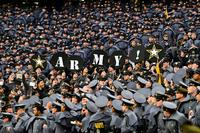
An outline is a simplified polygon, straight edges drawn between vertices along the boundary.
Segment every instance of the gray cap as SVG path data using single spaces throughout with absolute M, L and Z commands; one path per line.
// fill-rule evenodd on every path
M 146 98 L 150 96 L 151 96 L 151 90 L 146 88 L 142 88 L 140 89 L 136 92 L 143 94 Z
M 122 101 L 120 100 L 116 100 L 118 99 L 114 100 L 113 99 L 112 104 L 114 109 L 118 111 L 121 111 L 122 109 Z
M 70 101 L 67 99 L 65 99 L 64 102 L 66 106 L 70 109 L 74 109 L 74 104 Z
M 171 82 L 174 75 L 174 73 L 169 73 L 171 74 L 166 74 L 168 75 L 164 78 L 169 82 Z
M 21 104 L 17 104 L 13 107 L 15 107 L 15 109 L 21 108 L 25 108 L 26 104 L 20 103 Z
M 54 102 L 58 97 L 62 97 L 63 96 L 57 93 L 56 94 L 52 94 L 50 97 Z
M 129 100 L 133 98 L 133 93 L 128 90 L 123 90 L 121 93 L 122 97 Z
M 144 84 L 148 83 L 146 82 L 148 81 L 143 78 L 139 76 L 138 75 L 137 79 L 140 83 Z
M 91 94 L 88 93 L 84 95 L 89 99 L 93 101 L 96 101 L 97 97 L 93 94 Z
M 182 68 L 180 69 L 174 74 L 177 75 L 183 78 L 186 76 L 186 69 Z
M 98 80 L 94 79 L 96 80 L 92 80 L 89 84 L 89 88 L 90 86 L 91 88 L 96 86 L 98 82 Z
M 43 102 L 43 106 L 46 106 L 48 102 L 53 102 L 53 101 L 50 97 L 46 97 L 42 99 Z
M 133 97 L 136 102 L 141 104 L 146 102 L 146 99 L 144 95 L 137 92 L 135 93 L 134 93 Z
M 35 95 L 33 96 L 31 96 L 29 100 L 30 104 L 35 104 L 35 102 L 39 102 L 39 97 Z
M 115 88 L 119 91 L 122 91 L 124 87 L 123 87 L 122 83 L 116 80 L 112 82 L 114 83 L 113 84 Z
M 163 103 L 163 107 L 168 108 L 166 109 L 176 110 L 177 106 L 174 102 L 172 102 L 164 101 Z
M 86 105 L 86 107 L 90 112 L 95 113 L 96 113 L 98 109 L 96 105 L 94 105 L 96 104 L 91 101 L 88 101 Z
M 165 89 L 162 85 L 158 85 L 154 87 L 153 86 L 152 92 L 152 96 L 153 96 L 158 92 L 162 92 L 160 93 L 165 94 Z
M 61 109 L 61 106 L 63 106 L 59 103 L 54 101 L 52 104 L 52 108 L 57 108 Z
M 130 102 L 132 101 L 126 99 L 122 99 L 123 103 L 127 105 L 134 105 L 134 102 Z
M 102 108 L 106 106 L 108 101 L 108 98 L 104 96 L 99 96 L 99 98 L 98 96 L 95 102 L 95 104 L 98 106 L 96 107 Z
M 131 90 L 129 91 L 134 92 L 136 91 L 136 83 L 134 82 L 129 82 L 127 85 L 127 90 Z

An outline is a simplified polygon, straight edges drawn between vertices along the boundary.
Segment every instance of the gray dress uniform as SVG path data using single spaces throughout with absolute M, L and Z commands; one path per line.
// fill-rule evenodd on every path
M 195 109 L 194 114 L 194 115 L 191 120 L 193 124 L 200 127 L 200 103 L 199 101 Z
M 188 121 L 186 117 L 185 118 L 184 114 L 180 113 L 181 112 L 176 111 L 177 105 L 175 103 L 169 102 L 163 102 L 163 110 L 174 110 L 174 113 L 170 114 L 172 115 L 168 117 L 169 118 L 163 117 L 164 127 L 165 128 L 161 128 L 163 129 L 159 131 L 162 133 L 181 133 L 181 131 L 180 127 Z
M 101 96 L 97 97 L 97 98 L 95 102 L 96 106 L 100 108 L 100 110 L 98 110 L 95 114 L 91 116 L 89 124 L 90 132 L 90 133 L 99 132 L 109 132 L 110 130 L 111 114 L 111 112 L 106 110 L 106 106 L 108 101 L 108 98 L 104 96 Z
M 3 123 L 3 127 L 1 128 L 0 133 L 15 133 L 13 127 L 11 120 L 13 117 L 13 115 L 12 114 L 3 112 L 2 115 L 3 118 L 9 118 L 10 119 L 9 122 Z
M 138 119 L 135 113 L 136 112 L 131 111 L 133 110 L 128 109 L 125 113 L 124 111 L 123 117 L 124 115 L 121 125 L 121 133 L 129 133 L 136 132 L 138 124 Z M 134 104 L 134 103 L 126 99 L 122 99 L 123 103 L 123 105 L 129 106 L 133 106 Z
M 84 117 L 81 122 L 82 122 L 82 127 L 81 131 L 84 133 L 88 133 L 89 131 L 89 125 L 90 119 L 92 114 L 96 113 L 98 109 L 97 107 L 92 101 L 88 101 L 86 105 L 86 109 L 90 112 L 89 115 Z
M 129 110 L 128 112 L 124 113 L 124 117 L 122 121 L 121 128 L 121 133 L 131 133 L 135 131 L 135 127 L 137 127 L 137 117 L 135 113 L 133 111 Z
M 15 132 L 13 128 L 12 122 L 7 123 L 3 124 L 3 127 L 1 128 L 0 133 L 15 133 Z
M 150 115 L 149 113 L 148 120 L 149 120 L 148 123 L 148 127 L 146 133 L 156 133 L 163 129 L 163 126 L 164 124 L 162 120 L 163 116 L 163 112 L 162 114 L 161 109 L 155 106 L 152 106 L 150 110 Z
M 71 124 L 71 120 L 72 122 L 74 118 L 76 114 L 76 112 L 74 115 L 72 109 L 74 108 L 74 104 L 71 103 L 71 101 L 65 99 L 64 102 L 65 104 L 71 111 L 60 112 L 56 117 L 57 117 L 55 120 L 56 125 L 55 126 L 55 133 L 65 133 L 72 132 L 72 129 L 73 125 Z
M 20 116 L 20 117 L 17 122 L 14 128 L 15 133 L 26 133 L 27 132 L 26 129 L 26 124 L 29 118 L 30 118 L 26 113 L 22 113 Z
M 28 133 L 49 133 L 48 124 L 47 118 L 46 116 L 42 116 L 36 117 L 34 116 L 30 118 L 26 126 L 26 131 L 27 129 Z
M 115 133 L 120 133 L 120 129 L 121 123 L 123 119 L 122 114 L 122 107 L 121 109 L 122 101 L 120 100 L 113 100 L 112 103 L 113 107 L 115 111 L 115 112 L 112 113 L 111 118 L 110 127 L 112 128 L 112 132 Z
M 176 112 L 171 116 L 169 117 L 171 118 L 163 118 L 164 124 L 164 131 L 160 131 L 162 132 L 167 133 L 181 133 L 180 128 L 180 126 L 187 122 L 187 118 L 181 113 L 180 112 Z
M 186 116 L 188 116 L 188 113 L 190 109 L 189 106 L 190 106 L 189 103 L 190 105 L 189 98 L 190 97 L 186 97 L 182 102 L 178 102 L 177 105 L 178 106 L 177 110 L 182 113 Z

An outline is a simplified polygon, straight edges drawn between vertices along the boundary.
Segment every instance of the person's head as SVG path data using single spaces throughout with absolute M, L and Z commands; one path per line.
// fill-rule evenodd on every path
M 24 104 L 20 104 L 15 106 L 16 115 L 19 115 L 25 112 L 25 105 Z
M 162 68 L 163 70 L 167 70 L 170 66 L 170 60 L 167 58 L 165 58 L 162 63 Z
M 2 114 L 3 122 L 6 123 L 11 122 L 13 115 L 10 113 L 3 112 Z
M 187 88 L 188 92 L 188 94 L 192 96 L 196 96 L 197 92 L 197 90 L 198 90 L 196 85 L 191 82 L 191 84 L 190 82 Z
M 197 81 L 200 82 L 200 69 L 196 69 L 198 70 L 195 70 L 193 75 L 192 78 Z
M 37 103 L 33 106 L 32 111 L 33 109 L 33 113 L 35 116 L 39 116 L 43 113 L 44 109 L 43 106 Z
M 53 102 L 52 107 L 52 113 L 55 114 L 56 112 L 60 112 L 62 107 L 61 108 L 62 105 L 56 102 Z
M 126 99 L 122 99 L 123 103 L 122 104 L 122 112 L 127 112 L 128 110 L 132 110 L 133 108 L 134 102 L 130 101 Z
M 187 89 L 186 89 L 182 87 L 178 87 L 176 93 L 176 99 L 181 100 L 182 100 L 186 97 L 188 92 Z
M 40 88 L 44 88 L 45 86 L 45 84 L 43 80 L 39 80 L 41 81 L 38 81 L 38 83 L 37 87 Z
M 163 104 L 163 113 L 164 117 L 168 118 L 173 114 L 176 112 L 177 105 L 176 104 L 172 102 L 164 101 Z

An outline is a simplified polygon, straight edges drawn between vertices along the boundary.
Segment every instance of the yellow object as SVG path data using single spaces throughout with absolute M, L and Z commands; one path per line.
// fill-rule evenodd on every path
M 160 67 L 158 62 L 157 61 L 156 68 L 155 68 L 157 75 L 158 73 L 158 83 L 161 84 L 162 84 L 162 75 L 160 71 Z
M 164 14 L 166 19 L 170 18 L 169 17 L 167 8 L 166 6 L 165 13 Z

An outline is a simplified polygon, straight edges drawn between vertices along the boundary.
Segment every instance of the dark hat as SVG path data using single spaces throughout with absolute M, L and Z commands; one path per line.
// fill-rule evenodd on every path
M 166 112 L 168 110 L 166 109 L 172 110 L 176 110 L 177 106 L 174 102 L 172 102 L 164 101 L 163 104 L 163 111 L 165 107 Z
M 123 71 L 123 75 L 130 75 L 133 74 L 129 71 Z
M 96 113 L 98 109 L 96 105 L 94 105 L 96 104 L 91 101 L 88 101 L 86 105 L 86 107 L 90 112 L 95 113 Z
M 121 93 L 122 97 L 129 100 L 133 98 L 133 93 L 128 90 L 123 90 Z
M 9 118 L 11 120 L 13 116 L 11 113 L 3 112 L 2 113 L 2 118 Z
M 138 75 L 137 79 L 140 83 L 144 84 L 148 83 L 146 82 L 148 81 L 143 78 L 139 76 Z
M 97 107 L 101 108 L 106 107 L 108 100 L 108 98 L 104 96 L 99 96 L 99 98 L 98 96 L 95 102 L 95 103 L 97 106 Z
M 144 95 L 137 92 L 133 94 L 133 97 L 135 101 L 136 102 L 141 104 L 146 102 L 146 99 Z
M 200 74 L 200 68 L 196 70 L 195 69 L 194 74 Z
M 65 99 L 64 102 L 66 106 L 70 109 L 74 109 L 74 107 L 75 107 L 73 103 L 67 99 Z
M 121 111 L 122 109 L 122 101 L 120 100 L 116 100 L 118 99 L 114 100 L 113 99 L 112 104 L 114 109 L 118 111 Z
M 63 106 L 59 103 L 54 101 L 52 104 L 52 108 L 55 108 L 61 110 L 61 106 Z
M 187 89 L 180 86 L 178 88 L 177 86 L 176 93 L 187 94 L 188 93 Z
M 158 91 L 158 93 L 157 91 L 155 95 L 154 95 L 157 100 L 163 100 L 163 101 L 167 99 L 168 97 L 164 94 L 163 93 Z
M 17 104 L 13 107 L 15 107 L 15 110 L 17 110 L 21 108 L 25 108 L 26 105 L 22 103 L 18 104 Z
M 172 89 L 168 88 L 166 88 L 165 93 L 167 95 L 171 95 L 172 97 L 175 93 L 176 92 Z
M 38 109 L 39 109 L 42 113 L 45 109 L 42 104 L 38 101 L 37 101 L 33 104 L 32 108 L 36 108 L 35 107 Z
M 174 62 L 173 65 L 173 67 L 180 67 L 181 63 L 179 62 Z
M 196 81 L 193 79 L 192 78 L 189 82 L 188 86 L 200 86 L 200 82 Z

